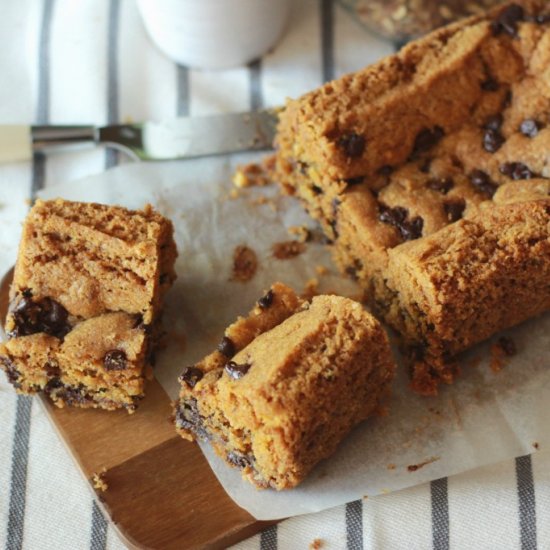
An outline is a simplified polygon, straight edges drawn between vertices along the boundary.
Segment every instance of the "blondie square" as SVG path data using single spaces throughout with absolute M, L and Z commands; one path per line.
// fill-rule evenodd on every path
M 144 393 L 144 386 L 158 337 L 162 298 L 175 279 L 174 264 L 177 253 L 174 241 L 172 224 L 149 206 L 140 211 L 97 204 L 71 202 L 59 199 L 50 201 L 37 200 L 25 222 L 10 293 L 10 305 L 5 327 L 8 340 L 0 346 L 0 364 L 17 390 L 22 393 L 45 392 L 57 406 L 70 405 L 110 409 L 123 408 L 133 412 Z
M 439 382 L 451 382 L 457 373 L 456 354 L 491 335 L 550 309 L 550 31 L 550 7 L 548 2 L 526 1 L 507 5 L 437 31 L 372 66 L 328 84 L 296 100 L 290 100 L 280 116 L 277 140 L 276 176 L 288 192 L 300 198 L 334 244 L 334 256 L 342 271 L 357 279 L 366 290 L 376 311 L 402 335 L 411 359 L 412 386 L 420 393 L 435 394 Z
M 231 465 L 241 469 L 243 476 L 260 488 L 290 489 L 300 483 L 317 462 L 333 453 L 340 442 L 353 427 L 374 413 L 388 393 L 395 369 L 387 337 L 380 325 L 359 303 L 339 296 L 316 296 L 310 303 L 300 300 L 288 287 L 276 282 L 246 318 L 241 318 L 227 329 L 218 349 L 196 365 L 185 368 L 181 376 L 181 395 L 176 407 L 176 428 L 183 438 L 210 441 L 217 453 Z

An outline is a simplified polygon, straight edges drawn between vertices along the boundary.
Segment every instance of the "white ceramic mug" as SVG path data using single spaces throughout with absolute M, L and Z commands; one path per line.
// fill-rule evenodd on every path
M 282 34 L 290 12 L 290 0 L 136 0 L 146 28 L 153 41 L 165 54 L 178 63 L 193 67 L 209 69 L 222 69 L 247 63 L 261 56 L 273 47 Z

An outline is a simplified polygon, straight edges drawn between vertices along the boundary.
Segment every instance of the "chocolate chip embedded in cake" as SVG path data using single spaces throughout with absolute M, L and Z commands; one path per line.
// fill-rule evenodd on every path
M 44 392 L 59 406 L 68 405 L 109 409 L 124 408 L 132 412 L 144 394 L 144 383 L 158 332 L 163 297 L 176 277 L 173 267 L 177 255 L 171 223 L 148 206 L 137 212 L 118 207 L 58 200 L 37 201 L 26 219 L 10 294 L 11 300 L 6 324 L 7 342 L 0 345 L 0 364 L 17 390 L 22 393 Z
M 412 364 L 413 386 L 422 393 L 435 393 L 439 382 L 451 382 L 457 371 L 452 356 L 495 332 L 550 309 L 550 289 L 543 279 L 549 273 L 549 227 L 545 214 L 548 201 L 550 121 L 550 22 L 548 1 L 526 0 L 510 4 L 439 30 L 404 47 L 398 54 L 327 84 L 298 99 L 289 101 L 280 116 L 277 138 L 277 176 L 284 190 L 301 199 L 310 215 L 318 220 L 328 238 L 334 242 L 333 251 L 341 270 L 359 281 L 366 289 L 374 306 L 401 333 L 411 350 L 423 350 L 422 359 L 415 357 Z M 356 143 L 355 135 L 362 138 L 352 153 L 342 144 Z M 499 295 L 505 287 L 510 298 Z M 502 296 L 498 304 L 490 297 Z M 479 273 L 477 280 L 467 274 Z
M 279 490 L 293 487 L 300 483 L 317 462 L 333 453 L 340 442 L 354 426 L 374 413 L 389 391 L 395 368 L 386 335 L 380 325 L 360 304 L 349 299 L 335 296 L 317 296 L 309 303 L 303 302 L 287 287 L 277 283 L 271 288 L 273 300 L 269 308 L 255 308 L 247 318 L 241 318 L 225 331 L 235 339 L 237 352 L 229 362 L 218 350 L 194 366 L 202 374 L 194 373 L 193 384 L 188 383 L 189 366 L 184 370 L 180 398 L 176 405 L 176 426 L 179 433 L 187 439 L 199 438 L 210 442 L 216 451 L 228 464 L 241 470 L 244 477 L 259 487 L 271 487 Z

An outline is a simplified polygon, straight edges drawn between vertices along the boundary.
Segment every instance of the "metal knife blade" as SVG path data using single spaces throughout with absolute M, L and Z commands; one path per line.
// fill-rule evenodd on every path
M 88 126 L 0 126 L 0 162 L 6 162 L 31 159 L 34 151 L 53 151 L 81 145 L 103 145 L 124 151 L 136 160 L 165 160 L 218 155 L 251 150 L 264 150 L 272 147 L 277 121 L 277 110 L 265 110 L 257 112 L 239 113 L 182 118 L 157 122 L 150 121 L 141 123 L 100 127 Z

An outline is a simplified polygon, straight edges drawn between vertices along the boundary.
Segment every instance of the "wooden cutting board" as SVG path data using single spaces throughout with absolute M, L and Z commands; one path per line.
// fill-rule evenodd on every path
M 120 537 L 131 548 L 152 549 L 225 548 L 246 538 L 274 523 L 257 521 L 232 501 L 215 477 L 197 444 L 186 442 L 177 435 L 170 419 L 171 411 L 170 398 L 155 379 L 146 386 L 146 397 L 135 414 L 130 415 L 124 411 L 85 410 L 76 408 L 57 409 L 45 396 L 39 397 L 48 416 L 91 487 L 93 474 L 104 472 L 103 478 L 109 487 L 106 491 L 96 491 L 97 498 L 106 515 L 110 517 Z M 0 319 L 5 320 L 8 301 L 8 291 L 12 274 L 7 274 L 0 286 Z

